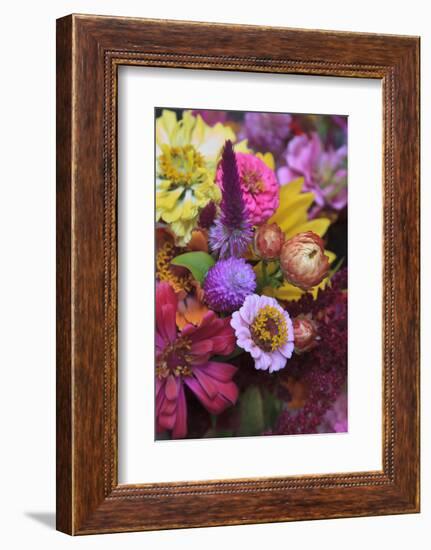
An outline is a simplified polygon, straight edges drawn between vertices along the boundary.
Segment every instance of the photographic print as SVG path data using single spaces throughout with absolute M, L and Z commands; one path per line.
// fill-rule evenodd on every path
M 347 398 L 347 344 L 348 266 L 347 241 L 348 200 L 347 174 L 348 152 L 347 146 L 348 116 L 333 115 L 181 109 L 159 106 L 155 111 L 155 210 L 156 238 L 155 269 L 156 302 L 155 329 L 156 362 L 155 371 L 156 440 L 335 433 L 348 431 Z

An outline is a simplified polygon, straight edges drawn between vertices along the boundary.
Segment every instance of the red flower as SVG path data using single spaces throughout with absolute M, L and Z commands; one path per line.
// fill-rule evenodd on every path
M 170 285 L 165 282 L 157 283 L 156 297 L 156 431 L 171 430 L 173 438 L 184 438 L 187 433 L 187 409 L 184 388 L 185 383 L 208 411 L 213 414 L 218 414 L 237 401 L 238 389 L 232 378 L 237 369 L 230 364 L 210 361 L 212 355 L 229 355 L 235 347 L 235 336 L 230 324 L 230 318 L 219 319 L 214 312 L 208 310 L 199 326 L 188 324 L 178 333 L 176 323 L 177 297 Z

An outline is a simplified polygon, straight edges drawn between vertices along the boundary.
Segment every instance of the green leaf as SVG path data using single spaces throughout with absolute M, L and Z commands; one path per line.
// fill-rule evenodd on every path
M 263 410 L 264 418 L 265 430 L 273 428 L 276 421 L 283 407 L 283 402 L 276 397 L 266 389 L 263 389 Z
M 344 257 L 342 257 L 336 264 L 334 267 L 333 266 L 329 272 L 328 277 L 330 279 L 339 271 L 342 266 L 344 261 Z
M 240 348 L 241 347 L 236 346 L 234 350 L 231 354 L 227 355 L 215 355 L 211 357 L 211 361 L 222 362 L 228 362 L 231 360 L 244 353 L 244 349 Z
M 260 390 L 257 386 L 251 386 L 241 395 L 239 404 L 240 412 L 240 422 L 237 436 L 251 436 L 260 435 L 265 428 L 265 423 L 262 398 Z
M 215 263 L 214 259 L 207 253 L 199 251 L 187 252 L 176 257 L 170 262 L 174 265 L 184 267 L 188 269 L 196 280 L 201 284 L 203 284 L 208 271 Z

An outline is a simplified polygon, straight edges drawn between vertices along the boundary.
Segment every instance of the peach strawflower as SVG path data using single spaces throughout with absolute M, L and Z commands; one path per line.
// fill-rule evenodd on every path
M 293 320 L 293 327 L 295 339 L 295 353 L 301 354 L 314 348 L 317 344 L 318 335 L 316 323 L 310 318 L 304 315 L 300 315 Z
M 327 275 L 329 271 L 329 259 L 324 253 L 324 245 L 323 241 L 318 235 L 311 231 L 307 231 L 296 235 L 285 242 L 282 248 L 280 258 L 280 265 L 285 279 L 290 283 L 306 291 L 319 284 Z
M 256 252 L 262 259 L 269 260 L 273 260 L 279 257 L 284 240 L 285 239 L 284 234 L 280 227 L 275 223 L 270 224 L 265 224 L 257 228 L 254 238 L 254 243 Z

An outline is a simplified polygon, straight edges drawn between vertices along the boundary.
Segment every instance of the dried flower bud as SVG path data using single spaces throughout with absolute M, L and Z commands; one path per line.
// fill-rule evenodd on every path
M 318 337 L 317 326 L 315 322 L 311 318 L 301 315 L 293 320 L 294 339 L 295 347 L 295 352 L 299 354 L 310 350 L 316 346 Z
M 216 205 L 212 200 L 200 211 L 198 226 L 204 229 L 209 229 L 213 223 L 216 217 L 217 211 Z
M 312 231 L 300 233 L 284 243 L 280 256 L 280 265 L 285 279 L 292 284 L 304 290 L 308 290 L 320 283 L 328 273 L 329 269 L 329 262 L 328 258 L 324 253 L 324 244 L 321 238 Z
M 266 260 L 273 260 L 279 258 L 284 241 L 284 234 L 280 227 L 275 223 L 270 224 L 264 224 L 259 227 L 258 228 L 255 233 L 254 243 L 257 254 L 262 258 Z

